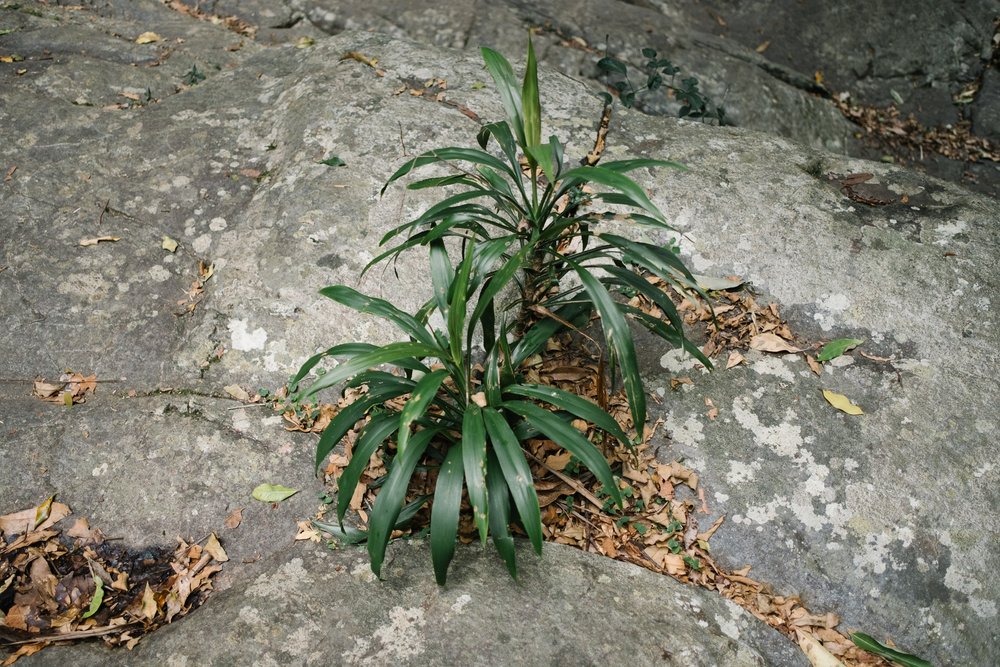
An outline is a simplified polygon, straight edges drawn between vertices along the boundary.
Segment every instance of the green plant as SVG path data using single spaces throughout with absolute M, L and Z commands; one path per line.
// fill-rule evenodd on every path
M 657 51 L 651 48 L 644 48 L 641 53 L 648 60 L 645 64 L 646 80 L 642 87 L 636 88 L 629 77 L 627 65 L 623 62 L 607 55 L 599 60 L 597 64 L 602 71 L 610 75 L 615 74 L 621 77 L 609 84 L 619 92 L 619 99 L 626 108 L 633 106 L 637 95 L 662 89 L 670 91 L 681 104 L 677 116 L 707 120 L 715 120 L 721 127 L 725 122 L 725 111 L 722 106 L 714 103 L 699 87 L 699 80 L 691 75 L 677 80 L 680 69 L 669 60 L 658 57 Z M 611 96 L 605 93 L 605 104 L 610 104 Z
M 647 413 L 629 319 L 690 352 L 707 365 L 711 364 L 683 335 L 681 320 L 672 301 L 645 278 L 655 276 L 681 291 L 698 289 L 691 275 L 670 248 L 630 240 L 600 228 L 608 222 L 628 220 L 657 229 L 672 229 L 642 189 L 625 174 L 636 169 L 679 164 L 640 158 L 566 170 L 562 145 L 554 135 L 541 144 L 541 112 L 535 55 L 529 40 L 526 72 L 520 86 L 509 63 L 499 53 L 483 47 L 482 55 L 502 99 L 508 119 L 483 126 L 478 138 L 480 149 L 453 147 L 431 150 L 408 161 L 391 176 L 386 186 L 430 164 L 448 166 L 454 173 L 411 182 L 409 189 L 448 188 L 450 193 L 415 219 L 391 230 L 380 243 L 391 246 L 375 258 L 364 270 L 420 245 L 428 252 L 433 297 L 413 315 L 344 285 L 324 288 L 321 294 L 360 313 L 379 316 L 393 323 L 409 339 L 379 347 L 360 342 L 339 344 L 310 358 L 290 381 L 291 401 L 301 405 L 335 384 L 368 388 L 359 399 L 342 409 L 323 432 L 316 451 L 317 467 L 359 420 L 367 420 L 357 435 L 351 459 L 339 480 L 337 514 L 340 536 L 348 504 L 372 455 L 382 448 L 388 471 L 370 513 L 367 545 L 373 571 L 380 574 L 391 531 L 398 523 L 414 471 L 420 463 L 437 469 L 430 520 L 430 547 L 437 580 L 443 584 L 453 555 L 464 490 L 482 543 L 490 536 L 512 576 L 517 576 L 511 522 L 517 519 L 537 553 L 542 551 L 542 528 L 538 501 L 521 441 L 545 436 L 569 452 L 600 481 L 610 504 L 622 505 L 619 487 L 602 451 L 569 423 L 581 418 L 628 447 L 632 441 L 614 418 L 594 403 L 560 389 L 525 382 L 518 372 L 522 362 L 543 350 L 549 338 L 568 327 L 579 331 L 597 314 L 611 360 L 623 382 L 634 426 L 641 432 Z M 325 357 L 344 359 L 301 389 L 299 386 Z M 613 296 L 625 290 L 646 299 L 652 307 L 646 311 Z M 624 207 L 631 212 L 590 212 L 593 200 Z M 443 331 L 429 324 L 435 311 L 444 319 Z M 400 410 L 389 408 L 385 402 L 408 397 Z M 500 147 L 500 156 L 486 151 L 491 137 Z M 395 366 L 396 373 L 376 368 L 381 365 Z M 475 345 L 477 332 L 481 333 L 482 349 Z M 460 250 L 454 264 L 450 252 Z

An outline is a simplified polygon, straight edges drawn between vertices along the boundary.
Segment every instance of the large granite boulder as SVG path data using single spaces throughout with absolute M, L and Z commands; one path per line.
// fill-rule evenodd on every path
M 137 662 L 160 665 L 167 657 L 246 665 L 226 652 L 259 625 L 272 635 L 254 654 L 293 664 L 340 660 L 348 651 L 360 661 L 448 662 L 473 650 L 467 636 L 510 622 L 509 637 L 527 637 L 525 661 L 552 662 L 578 644 L 568 663 L 627 655 L 601 637 L 630 632 L 632 602 L 648 594 L 662 614 L 692 639 L 690 658 L 644 629 L 638 635 L 684 664 L 795 664 L 797 657 L 751 618 L 734 613 L 738 639 L 721 600 L 612 562 L 552 547 L 530 571 L 524 590 L 510 585 L 489 558 L 466 552 L 444 592 L 434 588 L 424 546 L 398 546 L 388 583 L 364 582 L 360 556 L 292 547 L 293 518 L 308 515 L 320 484 L 311 477 L 311 437 L 288 434 L 273 416 L 230 400 L 224 386 L 277 387 L 315 350 L 348 340 L 389 341 L 395 332 L 322 299 L 317 288 L 342 281 L 412 308 L 428 294 L 420 255 L 357 281 L 382 233 L 429 202 L 399 186 L 380 198 L 381 184 L 407 156 L 440 144 L 470 145 L 481 120 L 503 114 L 476 54 L 350 29 L 330 38 L 274 23 L 274 46 L 250 40 L 231 29 L 147 2 L 77 9 L 29 3 L 0 11 L 1 56 L 14 51 L 25 60 L 0 64 L 0 200 L 4 241 L 0 249 L 0 307 L 5 324 L 0 353 L 1 509 L 10 512 L 55 492 L 106 531 L 137 543 L 169 543 L 173 536 L 219 530 L 234 554 L 219 600 L 140 645 Z M 650 389 L 661 389 L 671 439 L 658 442 L 665 460 L 683 455 L 701 473 L 711 511 L 729 518 L 713 540 L 717 557 L 806 600 L 811 609 L 841 613 L 845 626 L 885 638 L 943 665 L 996 663 L 998 541 L 995 391 L 998 339 L 997 202 L 899 168 L 852 160 L 758 132 L 616 110 L 607 155 L 662 157 L 684 162 L 690 171 L 641 173 L 637 177 L 685 234 L 681 247 L 699 274 L 739 274 L 780 306 L 803 341 L 850 335 L 866 339 L 863 350 L 890 363 L 849 356 L 815 377 L 800 356 L 748 355 L 748 364 L 702 376 L 656 343 L 642 346 Z M 593 142 L 600 103 L 586 84 L 544 67 L 542 99 L 547 127 L 565 139 L 570 156 L 583 155 Z M 69 368 L 109 380 L 88 403 L 68 410 L 29 399 L 30 379 Z M 218 527 L 233 507 L 252 507 L 249 491 L 262 481 L 304 489 L 277 509 L 253 506 L 240 529 L 226 533 Z M 876 207 L 851 200 L 827 175 L 865 172 L 898 202 Z M 34 664 L 134 662 L 96 649 L 74 647 L 37 654 Z M 604 625 L 576 610 L 586 588 L 603 604 L 622 598 L 625 611 L 605 610 Z M 825 403 L 820 388 L 845 392 L 867 412 L 850 418 Z M 680 618 L 677 595 L 706 611 L 703 636 Z M 384 653 L 397 631 L 429 647 L 423 654 Z M 448 104 L 405 91 L 440 77 Z M 565 642 L 543 644 L 538 628 L 558 615 Z M 445 620 L 468 588 L 468 611 L 453 635 Z M 287 584 L 302 596 L 284 597 L 277 615 L 268 594 Z M 521 616 L 497 608 L 508 592 L 520 609 L 542 600 Z M 669 378 L 691 374 L 694 386 L 672 394 Z M 343 54 L 353 51 L 378 59 L 379 71 Z M 134 44 L 145 31 L 156 31 L 166 43 Z M 704 416 L 706 396 L 721 410 L 714 421 Z M 207 78 L 180 86 L 194 65 Z M 78 241 L 102 236 L 121 239 L 87 246 Z M 174 253 L 163 248 L 164 235 L 179 243 Z M 423 609 L 423 630 L 409 609 Z M 320 164 L 336 155 L 345 167 Z

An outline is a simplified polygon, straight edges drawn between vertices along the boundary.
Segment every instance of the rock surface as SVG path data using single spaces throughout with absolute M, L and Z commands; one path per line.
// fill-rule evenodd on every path
M 295 519 L 309 515 L 320 487 L 311 474 L 312 439 L 286 433 L 274 417 L 228 399 L 224 386 L 277 387 L 315 350 L 348 340 L 389 341 L 393 331 L 322 300 L 317 288 L 342 281 L 410 308 L 427 297 L 420 256 L 412 254 L 392 270 L 357 278 L 383 232 L 428 204 L 425 196 L 398 187 L 379 198 L 381 184 L 406 157 L 435 146 L 471 144 L 479 123 L 458 108 L 400 90 L 435 77 L 447 80 L 446 98 L 488 121 L 503 115 L 476 55 L 386 35 L 346 30 L 330 38 L 276 11 L 265 43 L 150 2 L 100 2 L 77 9 L 29 3 L 0 11 L 1 55 L 15 52 L 25 60 L 0 64 L 1 183 L 0 309 L 6 323 L 0 342 L 0 513 L 35 504 L 53 492 L 104 531 L 142 544 L 219 530 L 232 557 L 220 596 L 194 615 L 140 643 L 135 658 L 83 646 L 44 651 L 24 664 L 161 664 L 169 654 L 227 664 L 229 650 L 259 622 L 269 628 L 268 650 L 279 665 L 337 661 L 348 653 L 372 664 L 400 661 L 379 638 L 417 623 L 406 610 L 423 609 L 425 653 L 409 657 L 414 664 L 455 661 L 504 623 L 513 638 L 525 637 L 525 661 L 587 663 L 606 657 L 648 656 L 636 645 L 608 645 L 606 636 L 634 636 L 681 659 L 685 647 L 707 664 L 799 664 L 802 659 L 766 627 L 742 615 L 734 639 L 727 605 L 711 595 L 615 563 L 553 546 L 515 588 L 491 559 L 465 551 L 447 590 L 434 587 L 425 546 L 400 546 L 386 583 L 365 582 L 359 554 L 291 546 Z M 848 335 L 867 339 L 861 349 L 890 363 L 849 356 L 814 377 L 800 357 L 748 355 L 748 365 L 701 376 L 663 347 L 643 345 L 650 388 L 662 388 L 671 441 L 660 442 L 666 460 L 682 455 L 701 472 L 711 511 L 729 517 L 712 542 L 719 558 L 804 599 L 813 610 L 839 612 L 846 628 L 862 630 L 943 665 L 998 663 L 998 420 L 992 407 L 998 364 L 998 202 L 903 169 L 844 158 L 767 134 L 616 110 L 607 155 L 669 158 L 684 162 L 689 172 L 637 175 L 685 235 L 681 247 L 698 273 L 740 274 L 780 306 L 804 341 Z M 589 86 L 558 72 L 557 56 L 547 53 L 542 75 L 544 119 L 577 157 L 591 148 L 600 107 Z M 68 367 L 107 380 L 88 403 L 68 410 L 27 398 L 32 377 L 57 375 Z M 874 207 L 849 200 L 826 176 L 863 171 L 910 203 Z M 689 642 L 663 644 L 651 625 L 631 631 L 633 604 L 665 616 Z M 281 483 L 303 491 L 274 510 L 248 498 L 259 482 Z M 819 388 L 841 391 L 863 406 L 867 415 L 849 418 L 824 403 Z M 548 592 L 530 614 L 513 615 L 498 602 L 509 593 L 519 605 L 535 604 L 538 589 Z M 201 263 L 215 266 L 203 296 L 189 293 Z M 229 533 L 218 528 L 235 507 L 247 507 L 243 526 Z M 274 581 L 300 592 L 275 605 L 265 593 Z M 341 55 L 350 50 L 377 57 L 385 75 Z M 694 387 L 670 394 L 669 377 L 693 375 Z M 576 612 L 586 589 L 601 617 Z M 520 54 L 523 36 L 512 30 L 503 50 Z M 165 41 L 138 46 L 134 38 L 151 29 Z M 79 240 L 114 235 L 121 240 L 81 248 Z M 447 616 L 467 590 L 469 614 Z M 721 409 L 716 421 L 704 417 L 706 396 Z M 179 86 L 194 66 L 206 79 Z M 240 2 L 264 19 L 268 4 Z M 161 247 L 164 235 L 179 242 L 175 253 Z M 333 155 L 347 167 L 319 164 Z M 299 36 L 316 42 L 296 49 Z

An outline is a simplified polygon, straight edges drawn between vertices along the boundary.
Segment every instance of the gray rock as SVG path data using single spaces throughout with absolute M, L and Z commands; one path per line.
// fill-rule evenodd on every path
M 428 204 L 428 195 L 394 186 L 380 199 L 381 184 L 406 157 L 439 145 L 470 145 L 479 124 L 455 108 L 398 92 L 404 81 L 448 80 L 447 97 L 488 120 L 503 116 L 476 54 L 347 30 L 307 48 L 250 44 L 229 52 L 235 34 L 209 22 L 183 18 L 174 55 L 144 78 L 136 73 L 133 35 L 174 25 L 154 1 L 81 11 L 38 4 L 43 17 L 0 9 L 1 49 L 17 34 L 29 74 L 0 63 L 0 125 L 9 131 L 0 147 L 0 307 L 5 325 L 0 341 L 1 506 L 5 513 L 39 501 L 53 492 L 105 530 L 141 544 L 169 543 L 176 534 L 214 531 L 232 508 L 247 505 L 245 528 L 221 536 L 234 557 L 223 584 L 229 591 L 191 617 L 142 643 L 135 658 L 81 646 L 41 652 L 34 662 L 160 664 L 171 651 L 202 652 L 227 665 L 226 649 L 255 622 L 238 616 L 257 582 L 297 572 L 345 594 L 329 605 L 330 593 L 297 610 L 288 598 L 256 600 L 277 661 L 336 660 L 362 645 L 378 661 L 377 627 L 391 628 L 390 608 L 423 609 L 428 643 L 457 599 L 433 586 L 425 546 L 401 547 L 379 595 L 361 584 L 360 555 L 289 552 L 293 520 L 313 510 L 312 437 L 294 437 L 258 408 L 231 410 L 223 386 L 277 387 L 313 352 L 346 340 L 389 341 L 398 335 L 382 323 L 340 309 L 316 293 L 324 285 L 343 281 L 412 309 L 429 293 L 421 255 L 412 252 L 395 267 L 357 278 L 383 233 Z M 799 359 L 750 357 L 750 365 L 697 378 L 688 393 L 665 394 L 679 363 L 656 343 L 642 345 L 651 389 L 665 388 L 664 414 L 674 436 L 662 456 L 684 455 L 702 474 L 711 509 L 730 518 L 713 539 L 718 558 L 732 565 L 749 564 L 780 592 L 800 594 L 814 611 L 841 613 L 845 628 L 859 629 L 943 664 L 997 663 L 997 424 L 992 404 L 998 365 L 997 202 L 896 167 L 842 158 L 757 132 L 615 111 L 607 155 L 672 158 L 690 170 L 636 175 L 684 234 L 681 247 L 698 273 L 742 275 L 780 304 L 801 336 L 816 341 L 846 334 L 867 338 L 862 350 L 894 359 L 891 366 L 858 357 L 815 378 Z M 575 568 L 598 600 L 646 596 L 648 580 L 672 592 L 674 585 L 628 567 L 553 547 L 540 566 L 524 558 L 537 586 L 512 587 L 493 560 L 464 555 L 453 576 L 492 590 L 482 607 L 425 661 L 457 655 L 487 623 L 515 622 L 500 593 L 560 609 L 580 609 L 580 588 L 558 582 Z M 630 633 L 631 613 L 602 610 L 604 625 L 586 615 L 556 644 L 551 629 L 526 614 L 509 637 L 525 637 L 525 662 L 551 662 L 558 647 L 577 662 L 626 650 L 603 639 Z M 544 67 L 542 100 L 547 128 L 564 138 L 569 156 L 581 156 L 592 146 L 600 105 L 586 84 Z M 109 380 L 88 403 L 66 411 L 27 398 L 32 377 L 57 375 L 68 367 Z M 783 650 L 741 635 L 735 644 L 715 630 L 714 611 L 703 639 L 685 646 L 714 662 L 789 664 Z M 117 89 L 179 79 L 192 62 L 220 64 L 204 81 L 131 109 L 105 109 Z M 909 204 L 871 207 L 848 200 L 825 176 L 869 170 L 882 187 L 909 195 Z M 247 495 L 262 480 L 304 489 L 276 510 L 253 504 Z M 822 400 L 820 387 L 847 393 L 866 409 L 863 417 L 842 416 Z M 93 45 L 87 55 L 41 59 L 63 34 Z M 215 265 L 203 299 L 185 316 L 199 262 Z M 384 76 L 342 54 L 350 50 L 378 58 Z M 702 416 L 706 395 L 721 409 L 714 423 Z M 106 235 L 122 240 L 81 248 L 78 240 Z M 74 80 L 96 106 L 73 104 Z M 658 598 L 660 612 L 674 620 L 678 607 Z M 160 247 L 164 234 L 180 243 L 174 254 Z M 693 590 L 702 610 L 719 602 Z M 122 33 L 120 52 L 103 39 Z M 319 164 L 335 154 L 347 167 Z
M 458 549 L 447 588 L 437 587 L 431 574 L 425 543 L 397 543 L 390 548 L 384 582 L 377 580 L 368 568 L 366 552 L 354 549 L 328 553 L 321 545 L 298 545 L 261 564 L 260 573 L 238 588 L 234 587 L 192 615 L 144 639 L 132 652 L 49 648 L 24 664 L 41 665 L 169 665 L 209 664 L 214 665 L 450 665 L 459 664 L 592 665 L 613 663 L 698 666 L 788 666 L 809 664 L 792 644 L 737 606 L 713 594 L 637 568 L 556 544 L 546 544 L 544 558 L 523 557 L 518 582 L 513 584 L 496 556 L 469 547 Z

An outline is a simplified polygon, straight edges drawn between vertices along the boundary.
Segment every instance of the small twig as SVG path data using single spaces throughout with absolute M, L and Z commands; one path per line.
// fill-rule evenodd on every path
M 60 642 L 105 635 L 115 633 L 140 624 L 138 623 L 127 623 L 122 625 L 107 626 L 90 630 L 65 633 L 54 635 L 39 636 L 26 640 L 11 642 L 5 642 L 2 646 L 12 646 L 44 642 L 48 643 L 53 642 Z
M 102 208 L 99 218 L 99 223 L 98 221 L 99 226 L 103 224 L 103 220 L 105 213 L 109 211 L 110 198 L 108 198 Z

